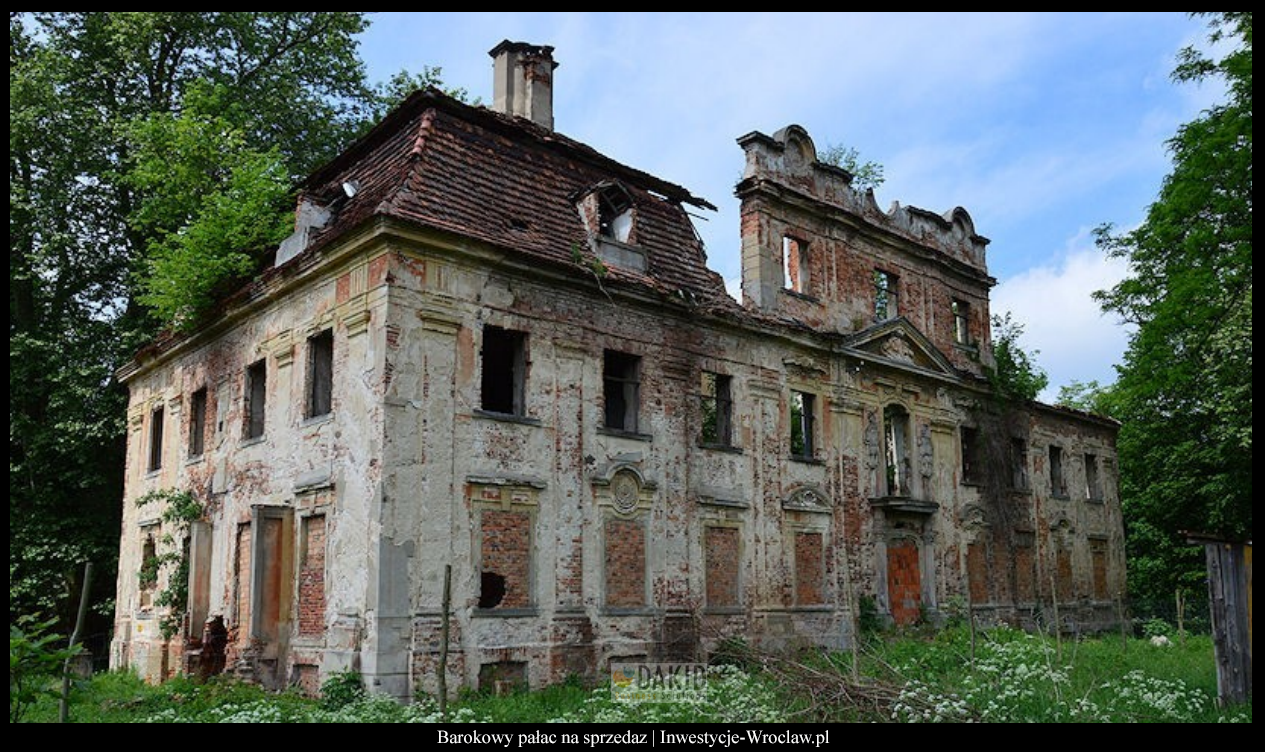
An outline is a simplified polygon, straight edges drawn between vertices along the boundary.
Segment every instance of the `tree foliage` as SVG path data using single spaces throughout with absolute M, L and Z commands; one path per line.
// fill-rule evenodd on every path
M 1054 404 L 1108 417 L 1113 416 L 1115 411 L 1112 401 L 1113 393 L 1111 385 L 1103 386 L 1096 380 L 1085 382 L 1074 380 L 1060 388 Z
M 258 250 L 277 242 L 291 222 L 290 186 L 357 136 L 410 86 L 437 83 L 437 68 L 379 87 L 367 82 L 356 37 L 369 23 L 363 13 L 287 12 L 46 12 L 10 14 L 10 612 L 66 613 L 83 559 L 109 567 L 116 556 L 125 433 L 125 396 L 111 374 L 162 326 L 189 324 L 229 282 L 255 272 L 263 258 Z M 108 597 L 114 577 L 104 576 L 97 598 Z
M 819 162 L 841 168 L 853 175 L 852 186 L 861 191 L 878 188 L 885 181 L 883 165 L 875 161 L 863 160 L 858 149 L 840 144 L 830 144 L 816 153 Z
M 1131 586 L 1139 596 L 1170 597 L 1175 586 L 1203 581 L 1202 558 L 1197 549 L 1184 545 L 1182 530 L 1250 537 L 1252 524 L 1252 16 L 1250 12 L 1210 14 L 1211 41 L 1230 52 L 1213 60 L 1190 48 L 1182 52 L 1173 78 L 1182 83 L 1216 79 L 1226 85 L 1226 99 L 1179 128 L 1168 144 L 1174 164 L 1141 226 L 1123 234 L 1103 227 L 1097 240 L 1106 253 L 1129 260 L 1130 275 L 1111 290 L 1097 293 L 1103 307 L 1135 325 L 1111 400 L 1117 416 L 1123 423 L 1119 439 L 1121 489 L 1128 532 Z
M 1024 330 L 1023 325 L 1013 319 L 1008 311 L 1004 316 L 993 315 L 992 320 L 992 340 L 995 365 L 988 373 L 995 395 L 1003 401 L 1022 402 L 1034 400 L 1048 384 L 1048 375 L 1036 363 L 1037 351 L 1027 352 L 1018 344 Z

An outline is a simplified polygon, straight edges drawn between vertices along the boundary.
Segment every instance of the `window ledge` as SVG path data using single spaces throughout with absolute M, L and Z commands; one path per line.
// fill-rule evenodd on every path
M 1007 489 L 1009 494 L 1019 496 L 1028 496 L 1032 495 L 1032 489 L 1029 487 L 1016 488 L 1018 487 L 1012 487 Z
M 614 616 L 655 616 L 659 611 L 653 607 L 645 606 L 638 607 L 603 607 L 600 611 L 600 615 L 609 617 Z
M 534 607 L 523 607 L 519 608 L 477 608 L 473 610 L 472 616 L 476 618 L 524 618 L 535 617 L 539 615 L 538 609 Z
M 533 426 L 539 426 L 543 425 L 541 420 L 524 415 L 520 415 L 475 409 L 472 413 L 474 417 L 493 421 Z
M 1068 501 L 1071 499 L 1067 493 L 1051 493 L 1051 498 L 1055 500 L 1064 501 Z
M 700 441 L 696 444 L 701 449 L 739 455 L 745 454 L 741 447 L 728 444 L 713 443 Z
M 303 419 L 299 425 L 300 428 L 307 428 L 320 425 L 334 420 L 335 413 L 332 411 L 321 415 L 313 416 Z
M 709 615 L 722 616 L 741 615 L 745 614 L 745 609 L 740 606 L 711 606 L 703 608 L 703 615 Z
M 792 612 L 807 612 L 826 613 L 833 612 L 836 608 L 833 604 L 811 604 L 795 605 L 787 608 L 786 610 Z
M 206 456 L 205 451 L 204 453 L 187 457 L 184 463 L 186 467 L 199 464 L 205 460 Z
M 1086 498 L 1086 503 L 1090 504 L 1105 505 L 1105 499 L 1101 497 L 1093 498 Z
M 650 442 L 654 439 L 652 435 L 637 432 L 600 426 L 596 429 L 599 434 L 604 435 L 618 437 L 645 442 Z
M 267 434 L 261 434 L 260 436 L 251 438 L 245 438 L 240 441 L 238 445 L 241 448 L 250 447 L 264 443 Z
M 813 295 L 783 287 L 779 291 L 791 297 L 811 303 L 819 303 L 821 302 L 819 298 Z
M 954 342 L 953 345 L 955 349 L 969 354 L 978 356 L 979 352 L 979 348 L 977 344 L 971 343 Z
M 808 465 L 825 466 L 825 461 L 814 456 L 810 456 L 790 455 L 789 459 L 795 462 Z
M 986 487 L 986 482 L 979 480 L 967 480 L 963 479 L 960 484 L 965 487 L 971 487 L 981 489 Z
M 147 469 L 144 477 L 147 479 L 151 479 L 159 477 L 161 474 L 162 470 L 161 466 L 157 468 L 153 468 Z

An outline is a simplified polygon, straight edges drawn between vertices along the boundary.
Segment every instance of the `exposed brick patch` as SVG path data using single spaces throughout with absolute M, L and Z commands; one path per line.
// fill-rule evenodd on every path
M 1110 596 L 1108 589 L 1107 568 L 1107 542 L 1100 540 L 1091 540 L 1090 545 L 1092 578 L 1093 584 L 1093 597 L 1097 600 L 1107 600 Z
M 970 603 L 985 603 L 990 602 L 988 582 L 988 570 L 987 553 L 984 543 L 970 543 L 967 548 L 967 567 Z
M 921 581 L 918 548 L 914 541 L 902 540 L 889 543 L 887 551 L 887 581 L 890 611 L 893 619 L 897 625 L 910 625 L 917 622 L 921 614 Z
M 1067 602 L 1072 599 L 1074 592 L 1074 583 L 1070 550 L 1060 547 L 1056 553 L 1056 565 L 1057 597 L 1062 602 Z
M 481 514 L 481 576 L 480 608 L 521 608 L 530 606 L 531 514 L 520 512 L 486 509 Z M 497 599 L 493 590 L 500 588 L 501 595 Z
M 728 527 L 706 527 L 704 535 L 705 575 L 706 591 L 706 604 L 710 607 L 733 607 L 739 605 L 739 573 L 740 559 L 738 529 Z
M 307 697 L 317 697 L 320 693 L 320 684 L 319 669 L 318 665 L 304 664 L 295 665 L 296 677 L 295 684 L 301 693 Z
M 606 521 L 604 530 L 605 548 L 605 604 L 612 607 L 637 607 L 645 605 L 645 571 L 646 567 L 644 526 L 638 522 L 626 520 L 612 519 Z
M 249 522 L 238 525 L 237 538 L 236 579 L 235 595 L 236 599 L 236 627 L 238 640 L 243 643 L 248 643 L 250 639 L 249 630 L 251 614 L 251 562 L 252 530 Z
M 1015 584 L 1015 601 L 1019 603 L 1032 603 L 1035 599 L 1034 576 L 1033 572 L 1034 562 L 1033 547 L 1029 545 L 1017 545 L 1014 554 Z
M 320 636 L 324 634 L 325 626 L 325 567 L 326 545 L 326 519 L 324 515 L 303 518 L 303 545 L 299 576 L 299 634 L 305 636 Z
M 795 562 L 795 605 L 818 605 L 824 603 L 824 576 L 823 535 L 819 532 L 796 532 L 794 546 Z

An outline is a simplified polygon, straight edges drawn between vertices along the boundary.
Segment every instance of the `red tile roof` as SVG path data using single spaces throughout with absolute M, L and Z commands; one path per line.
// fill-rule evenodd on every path
M 589 276 L 589 270 L 574 263 L 574 248 L 589 256 L 589 237 L 575 202 L 582 194 L 602 181 L 617 180 L 630 193 L 636 208 L 638 244 L 649 260 L 645 274 L 609 266 L 608 282 L 644 287 L 663 294 L 688 296 L 701 304 L 729 301 L 721 276 L 706 267 L 706 254 L 682 204 L 709 209 L 716 208 L 681 187 L 612 160 L 585 145 L 522 119 L 463 104 L 432 89 L 413 94 L 367 135 L 305 181 L 303 191 L 320 203 L 334 202 L 341 194 L 342 182 L 354 180 L 361 186 L 355 196 L 339 206 L 334 218 L 302 256 L 316 252 L 371 216 L 385 216 L 484 241 L 532 259 Z

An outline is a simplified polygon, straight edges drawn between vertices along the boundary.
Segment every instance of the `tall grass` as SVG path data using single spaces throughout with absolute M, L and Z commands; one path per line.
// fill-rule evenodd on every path
M 1188 637 L 1183 645 L 1155 646 L 1144 640 L 1088 639 L 1064 642 L 1061 661 L 1049 639 L 1000 627 L 979 634 L 973 656 L 967 631 L 957 627 L 929 635 L 873 637 L 861 653 L 861 682 L 891 688 L 882 707 L 822 707 L 806 694 L 806 688 L 778 678 L 786 674 L 761 669 L 758 660 L 742 670 L 732 667 L 716 668 L 697 702 L 631 705 L 613 701 L 608 685 L 590 689 L 574 680 L 542 690 L 496 697 L 465 692 L 451 707 L 451 722 L 777 722 L 803 719 L 895 722 L 1252 722 L 1251 704 L 1226 710 L 1216 708 L 1213 651 L 1208 637 Z M 109 673 L 78 685 L 72 694 L 72 720 L 79 722 L 319 722 L 435 722 L 441 719 L 433 701 L 426 698 L 406 707 L 381 697 L 369 697 L 335 709 L 294 693 L 269 694 L 258 688 L 226 679 L 199 684 L 182 678 L 154 687 L 127 673 Z M 810 653 L 798 657 L 814 676 L 851 681 L 851 653 Z M 31 721 L 55 720 L 57 704 L 44 700 L 31 711 Z

